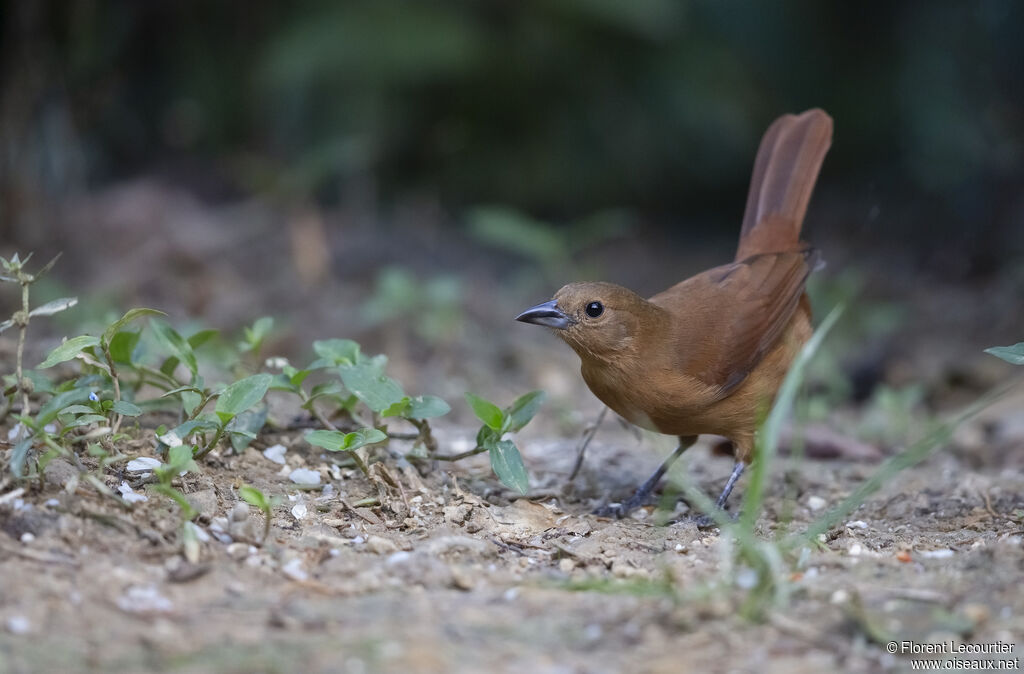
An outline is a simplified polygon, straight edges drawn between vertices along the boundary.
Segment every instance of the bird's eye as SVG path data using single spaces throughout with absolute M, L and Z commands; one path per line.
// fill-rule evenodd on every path
M 596 318 L 600 316 L 603 312 L 604 308 L 601 302 L 594 301 L 590 303 L 585 307 L 585 311 L 588 316 L 592 318 Z

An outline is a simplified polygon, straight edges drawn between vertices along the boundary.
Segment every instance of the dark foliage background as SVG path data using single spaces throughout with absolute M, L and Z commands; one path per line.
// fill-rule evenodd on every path
M 406 201 L 434 203 L 456 227 L 470 207 L 500 203 L 557 225 L 613 210 L 689 240 L 698 235 L 733 238 L 755 146 L 765 126 L 779 113 L 821 106 L 836 118 L 836 138 L 814 206 L 832 235 L 850 242 L 904 247 L 916 259 L 952 277 L 986 274 L 1024 251 L 1024 77 L 1024 5 L 1010 0 L 971 2 L 739 2 L 655 0 L 371 0 L 226 3 L 116 0 L 5 1 L 3 10 L 0 190 L 0 228 L 9 244 L 37 243 L 53 221 L 46 208 L 71 196 L 139 175 L 158 175 L 214 203 L 258 194 L 287 207 L 304 203 L 326 208 L 355 204 L 386 210 Z

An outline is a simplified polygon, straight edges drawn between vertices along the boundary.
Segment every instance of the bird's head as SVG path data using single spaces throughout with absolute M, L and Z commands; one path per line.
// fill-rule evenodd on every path
M 601 282 L 571 283 L 560 289 L 552 300 L 535 306 L 517 316 L 516 320 L 552 328 L 582 357 L 588 356 L 609 361 L 633 350 L 642 324 L 656 308 L 632 291 L 617 285 Z

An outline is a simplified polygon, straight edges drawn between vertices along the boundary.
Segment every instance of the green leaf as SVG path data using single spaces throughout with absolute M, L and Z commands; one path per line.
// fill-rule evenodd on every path
M 183 472 L 199 470 L 194 460 L 194 449 L 193 445 L 184 444 L 169 448 L 168 453 L 167 461 L 163 464 L 155 469 L 154 472 L 160 481 L 164 483 L 168 483 L 175 477 L 179 475 Z
M 335 365 L 356 365 L 360 360 L 360 346 L 357 342 L 347 339 L 330 339 L 328 340 L 318 340 L 313 343 L 313 347 L 315 352 L 320 358 L 328 361 Z
M 24 477 L 24 470 L 29 450 L 33 447 L 34 437 L 30 436 L 17 443 L 11 452 L 9 462 L 9 466 L 12 473 L 16 478 L 20 479 Z
M 157 310 L 145 308 L 134 308 L 125 313 L 121 318 L 108 326 L 102 337 L 104 343 L 109 345 L 115 334 L 132 321 L 148 315 L 153 316 L 165 316 L 165 313 Z
M 180 363 L 179 357 L 174 356 L 170 356 L 163 361 L 159 367 L 159 371 L 169 377 L 174 379 L 174 372 Z
M 270 503 L 264 494 L 260 490 L 248 485 L 243 485 L 239 487 L 239 496 L 246 502 L 264 512 L 268 512 L 271 507 Z
M 411 406 L 411 399 L 407 396 L 393 404 L 386 409 L 380 412 L 380 417 L 385 417 L 404 416 Z
M 192 348 L 186 340 L 165 321 L 154 319 L 150 323 L 157 341 L 175 357 L 184 362 L 193 375 L 197 374 L 198 365 Z
M 70 414 L 90 414 L 95 413 L 94 409 L 88 406 L 76 404 L 75 405 L 71 405 L 61 410 L 58 415 L 59 416 Z
M 140 336 L 140 332 L 130 331 L 118 331 L 112 338 L 109 343 L 109 349 L 111 357 L 114 362 L 131 364 L 133 360 L 132 355 L 139 341 Z
M 171 438 L 164 439 L 168 435 L 172 435 L 177 438 L 177 441 L 183 441 L 190 435 L 197 431 L 204 431 L 213 430 L 219 427 L 217 423 L 204 415 L 204 417 L 187 421 L 165 433 L 158 433 L 158 440 L 167 444 L 174 444 Z
M 487 426 L 493 430 L 502 432 L 506 417 L 505 414 L 500 408 L 489 401 L 484 399 L 469 392 L 465 392 L 465 397 L 477 418 Z
M 95 423 L 107 423 L 107 418 L 101 415 L 95 414 L 84 414 L 78 417 L 64 425 L 64 428 L 68 429 Z
M 135 417 L 142 414 L 142 410 L 136 405 L 128 401 L 120 400 L 113 403 L 112 410 L 117 413 L 126 416 Z
M 215 329 L 205 329 L 197 332 L 187 338 L 187 341 L 194 351 L 204 344 L 217 335 L 219 331 Z
M 383 374 L 382 370 L 376 363 L 364 362 L 356 365 L 340 367 L 339 372 L 342 380 L 346 388 L 368 406 L 373 412 L 382 412 L 401 400 L 405 397 L 402 388 L 397 382 Z
M 406 396 L 381 412 L 381 417 L 390 417 L 397 416 L 408 419 L 418 420 L 442 416 L 448 413 L 451 408 L 443 399 L 430 395 L 411 398 Z
M 994 347 L 985 349 L 985 353 L 988 353 L 1014 365 L 1024 365 L 1024 341 L 1011 346 L 1001 347 Z
M 497 442 L 489 452 L 492 468 L 502 483 L 522 494 L 526 494 L 529 488 L 529 479 L 518 448 L 510 440 L 502 440 Z
M 68 297 L 51 301 L 30 311 L 29 316 L 43 316 L 55 314 L 70 308 L 76 305 L 78 301 L 76 297 Z
M 230 441 L 233 448 L 237 453 L 244 450 L 258 434 L 266 422 L 268 410 L 266 405 L 262 405 L 254 409 L 251 409 L 238 415 L 228 424 L 227 429 L 231 434 Z
M 252 351 L 259 348 L 272 329 L 274 324 L 274 319 L 271 317 L 262 317 L 256 320 L 251 328 L 249 327 L 244 328 L 244 340 L 239 346 L 241 351 Z
M 476 445 L 484 448 L 489 451 L 493 449 L 496 444 L 500 439 L 500 432 L 496 431 L 485 425 L 482 425 L 478 431 L 476 439 Z
M 312 400 L 320 397 L 337 395 L 343 393 L 344 389 L 340 383 L 335 381 L 329 381 L 314 386 L 311 390 L 309 396 L 310 400 Z
M 419 420 L 438 417 L 442 416 L 448 413 L 451 409 L 449 404 L 441 398 L 429 395 L 412 397 L 408 408 L 401 416 L 406 418 Z
M 54 396 L 41 406 L 35 420 L 36 425 L 40 428 L 53 421 L 62 410 L 73 404 L 86 402 L 89 399 L 90 389 L 86 388 L 74 388 L 58 394 Z
M 546 392 L 538 390 L 526 394 L 518 398 L 508 409 L 508 413 L 511 420 L 508 430 L 510 432 L 515 432 L 523 428 L 533 418 L 540 407 L 546 399 Z
M 309 432 L 303 437 L 309 444 L 321 447 L 330 451 L 350 451 L 364 446 L 381 442 L 387 439 L 386 433 L 374 428 L 367 428 L 348 433 L 343 433 L 339 431 L 319 430 Z
M 160 397 L 167 397 L 179 394 L 183 392 L 191 392 L 200 395 L 202 394 L 202 390 L 194 386 L 186 385 L 187 386 L 182 386 L 163 393 Z
M 88 335 L 83 335 L 75 337 L 64 342 L 59 346 L 52 350 L 46 359 L 38 365 L 38 369 L 45 369 L 74 358 L 85 349 L 91 347 L 99 345 L 99 338 Z
M 236 381 L 225 389 L 218 398 L 215 410 L 219 415 L 223 414 L 234 417 L 257 404 L 265 395 L 273 378 L 271 374 L 261 373 Z

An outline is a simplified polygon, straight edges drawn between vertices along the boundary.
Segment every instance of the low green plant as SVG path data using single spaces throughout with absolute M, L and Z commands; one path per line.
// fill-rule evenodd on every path
M 264 516 L 264 528 L 260 542 L 265 541 L 269 534 L 272 521 L 272 510 L 281 500 L 277 497 L 272 497 L 268 498 L 263 492 L 250 485 L 242 485 L 239 489 L 239 495 L 245 502 L 259 509 Z
M 502 408 L 494 403 L 469 392 L 464 395 L 475 416 L 483 423 L 476 436 L 476 447 L 456 455 L 431 457 L 439 460 L 454 461 L 485 452 L 489 453 L 492 468 L 502 483 L 525 495 L 529 488 L 529 478 L 518 447 L 504 436 L 520 431 L 533 418 L 546 398 L 546 393 L 538 390 L 520 396 L 508 407 Z
M 29 410 L 29 398 L 34 390 L 34 380 L 30 377 L 26 377 L 23 367 L 24 349 L 28 327 L 32 317 L 52 315 L 73 307 L 77 302 L 77 298 L 70 297 L 54 300 L 33 309 L 30 305 L 30 288 L 43 277 L 54 265 L 60 256 L 56 256 L 35 273 L 28 272 L 26 266 L 33 255 L 29 254 L 23 261 L 16 252 L 10 259 L 0 257 L 0 266 L 4 270 L 0 275 L 0 282 L 17 283 L 21 288 L 21 308 L 13 314 L 11 318 L 0 323 L 0 334 L 13 326 L 19 327 L 19 332 L 16 353 L 16 370 L 13 383 L 5 379 L 0 407 L 0 422 L 4 419 L 10 411 L 14 397 L 20 393 L 22 416 L 27 415 Z M 18 439 L 24 440 L 24 426 L 18 435 Z
M 185 337 L 164 319 L 163 311 L 136 307 L 104 327 L 99 335 L 83 334 L 62 341 L 35 369 L 22 371 L 20 359 L 16 379 L 5 399 L 20 391 L 25 395 L 19 420 L 26 435 L 17 442 L 7 464 L 15 478 L 41 476 L 47 462 L 60 455 L 77 464 L 84 478 L 99 490 L 118 499 L 100 479 L 106 466 L 126 458 L 114 450 L 125 419 L 137 419 L 149 411 L 168 410 L 180 415 L 174 427 L 157 427 L 158 450 L 165 454 L 165 463 L 155 471 L 159 482 L 152 489 L 178 503 L 186 523 L 197 514 L 171 482 L 174 477 L 190 470 L 226 440 L 238 451 L 254 440 L 267 421 L 266 395 L 270 389 L 298 396 L 302 407 L 323 425 L 304 437 L 311 444 L 333 452 L 346 452 L 369 479 L 370 450 L 397 438 L 414 440 L 409 459 L 453 460 L 485 451 L 490 452 L 492 465 L 502 483 L 525 493 L 529 482 L 517 446 L 505 436 L 520 430 L 533 417 L 545 394 L 536 391 L 521 397 L 506 409 L 467 393 L 467 401 L 484 424 L 477 435 L 477 448 L 461 455 L 441 456 L 429 422 L 450 412 L 449 403 L 434 395 L 409 396 L 400 383 L 386 374 L 387 356 L 366 356 L 358 343 L 348 339 L 319 340 L 312 345 L 317 358 L 301 369 L 280 358 L 267 358 L 266 365 L 280 373 L 252 372 L 245 362 L 256 360 L 275 324 L 269 316 L 255 321 L 232 347 L 213 330 L 199 330 Z M 207 385 L 196 353 L 206 344 L 220 344 L 217 364 L 222 375 L 231 370 L 229 382 L 218 386 Z M 69 298 L 18 313 L 0 329 L 19 325 L 24 333 L 29 316 L 52 314 L 73 305 L 76 299 Z M 28 275 L 17 257 L 3 263 L 10 279 L 22 284 L 26 308 L 28 288 L 37 276 Z M 44 372 L 72 360 L 79 365 L 80 375 L 54 385 Z M 84 443 L 99 465 L 95 473 L 84 470 L 73 445 Z M 34 415 L 28 406 L 29 391 L 44 400 Z M 413 434 L 389 428 L 395 421 L 414 427 Z M 32 471 L 26 469 L 34 447 L 40 450 Z M 315 372 L 317 384 L 308 385 Z

